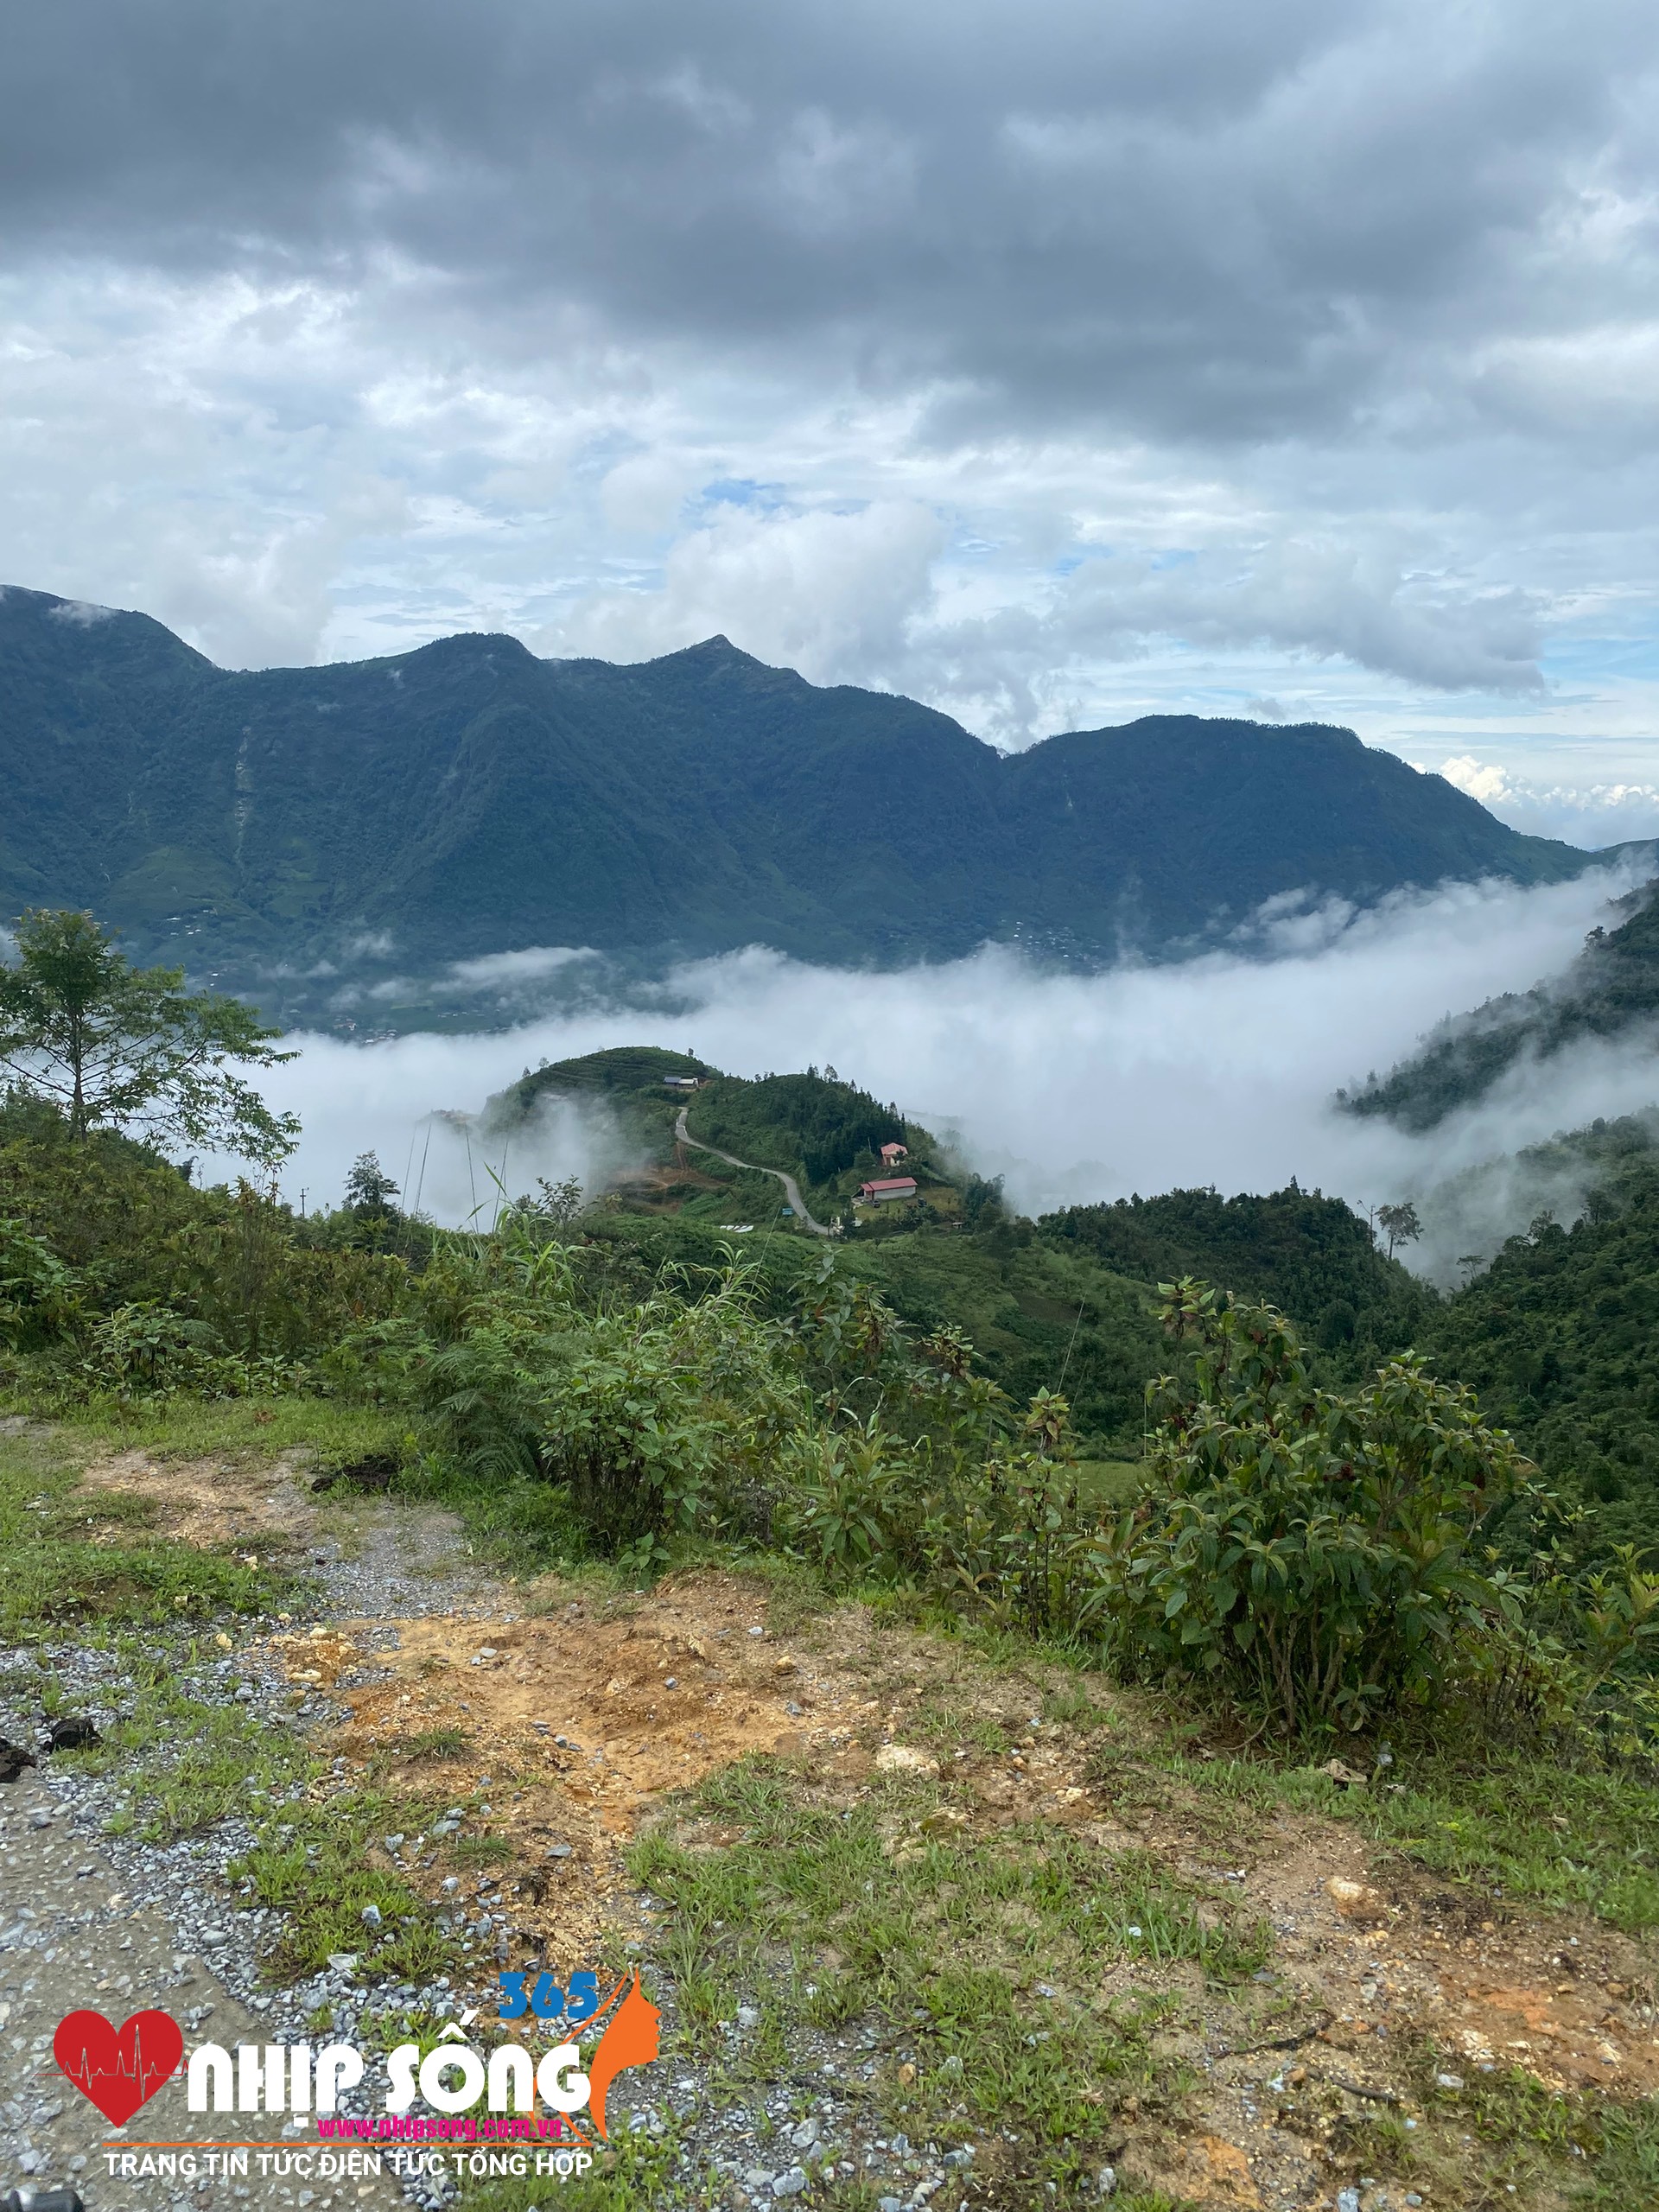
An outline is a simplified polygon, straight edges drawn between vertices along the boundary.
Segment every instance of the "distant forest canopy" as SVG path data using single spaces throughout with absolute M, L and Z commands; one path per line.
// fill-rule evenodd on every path
M 1049 1241 L 1066 1239 L 1085 1245 L 1107 1268 L 1154 1283 L 1194 1275 L 1279 1306 L 1328 1351 L 1357 1343 L 1392 1349 L 1425 1325 L 1433 1298 L 1401 1264 L 1379 1252 L 1370 1227 L 1341 1199 L 1303 1191 L 1294 1182 L 1280 1192 L 1224 1198 L 1212 1188 L 1196 1188 L 1072 1208 L 1041 1217 L 1038 1231 Z
M 49 594 L 0 591 L 0 912 L 33 906 L 92 906 L 142 960 L 168 957 L 254 995 L 272 1019 L 411 1027 L 452 1021 L 515 972 L 492 960 L 493 982 L 448 974 L 448 963 L 533 950 L 590 948 L 640 969 L 761 943 L 800 958 L 861 967 L 967 956 L 988 942 L 1016 944 L 1034 958 L 1099 966 L 1125 953 L 1174 957 L 1231 934 L 1270 898 L 1338 896 L 1363 905 L 1404 886 L 1496 876 L 1526 884 L 1570 878 L 1588 863 L 1574 848 L 1514 832 L 1454 787 L 1338 728 L 1168 716 L 1052 737 L 1006 758 L 943 714 L 898 696 L 810 683 L 715 639 L 647 664 L 539 660 L 510 636 L 457 636 L 389 659 L 306 669 L 222 671 L 143 614 L 108 612 L 94 620 Z M 342 1011 L 346 985 L 373 995 Z
M 1508 994 L 1441 1025 L 1426 1039 L 1419 1052 L 1380 1080 L 1374 1076 L 1357 1092 L 1338 1091 L 1338 1103 L 1351 1114 L 1384 1117 L 1411 1133 L 1422 1133 L 1478 1100 L 1523 1058 L 1548 1059 L 1587 1038 L 1626 1039 L 1650 1046 L 1659 1014 L 1659 882 L 1653 881 L 1614 904 L 1623 920 L 1611 930 L 1598 926 L 1567 972 L 1522 994 Z
M 1552 1480 L 1580 1484 L 1599 1504 L 1603 1525 L 1616 1540 L 1659 1544 L 1659 1116 L 1607 1120 L 1521 1155 L 1518 1165 L 1545 1182 L 1552 1171 L 1579 1162 L 1594 1173 L 1583 1214 L 1569 1229 L 1542 1211 L 1525 1234 L 1510 1237 L 1495 1255 L 1471 1255 L 1477 1269 L 1467 1287 L 1434 1310 L 1425 1346 L 1441 1370 L 1470 1382 Z

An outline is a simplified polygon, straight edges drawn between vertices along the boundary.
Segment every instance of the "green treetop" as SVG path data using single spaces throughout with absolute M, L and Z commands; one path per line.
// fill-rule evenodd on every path
M 97 1128 L 123 1128 L 167 1147 L 184 1145 L 231 1153 L 269 1168 L 293 1150 L 300 1128 L 295 1115 L 276 1115 L 235 1068 L 272 1066 L 296 1056 L 272 1049 L 278 1032 L 262 1026 L 253 1010 L 232 996 L 186 994 L 182 969 L 135 969 L 90 913 L 38 909 L 23 914 L 16 926 L 15 961 L 0 968 L 0 1070 L 21 1092 L 49 1101 L 64 1113 L 72 1141 L 82 1142 Z

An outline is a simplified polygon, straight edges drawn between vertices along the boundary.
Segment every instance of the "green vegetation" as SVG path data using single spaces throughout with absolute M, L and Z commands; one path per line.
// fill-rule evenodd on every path
M 1437 1364 L 1468 1382 L 1554 1484 L 1592 1504 L 1602 1541 L 1651 1546 L 1659 1541 L 1659 1145 L 1649 1121 L 1627 1117 L 1519 1155 L 1515 1172 L 1543 1182 L 1570 1169 L 1591 1185 L 1584 1214 L 1569 1230 L 1542 1211 L 1527 1234 L 1509 1238 L 1486 1269 L 1436 1313 L 1424 1341 Z
M 868 1093 L 811 1068 L 804 1075 L 772 1075 L 750 1082 L 717 1077 L 697 1094 L 695 1103 L 695 1134 L 716 1147 L 766 1166 L 799 1169 L 807 1185 L 835 1185 L 856 1168 L 866 1177 L 883 1173 L 878 1153 L 884 1143 L 907 1143 L 910 1134 L 894 1106 L 881 1104 Z
M 1440 1025 L 1415 1055 L 1380 1080 L 1373 1074 L 1358 1091 L 1338 1093 L 1339 1102 L 1352 1114 L 1388 1118 L 1408 1130 L 1423 1132 L 1484 1095 L 1499 1078 L 1524 1058 L 1550 1058 L 1587 1038 L 1614 1038 L 1649 1026 L 1659 1010 L 1659 890 L 1649 885 L 1615 903 L 1613 911 L 1626 917 L 1612 931 L 1597 927 L 1567 973 L 1524 994 L 1509 994 Z
M 1044 1217 L 1037 1226 L 1046 1242 L 1075 1242 L 1118 1274 L 1155 1284 L 1192 1276 L 1224 1285 L 1230 1292 L 1274 1305 L 1349 1372 L 1362 1373 L 1417 1338 L 1433 1307 L 1433 1297 L 1400 1265 L 1378 1252 L 1370 1229 L 1341 1200 L 1304 1192 L 1294 1182 L 1281 1192 L 1223 1198 L 1212 1189 L 1196 1189 L 1075 1208 Z
M 1431 1382 L 1414 1361 L 1394 1363 L 1365 1390 L 1342 1397 L 1315 1389 L 1290 1328 L 1270 1309 L 1218 1305 L 1213 1292 L 1183 1282 L 1166 1309 L 1171 1331 L 1198 1340 L 1194 1395 L 1169 1380 L 1152 1394 L 1161 1421 L 1149 1465 L 1150 1510 L 1127 1516 L 1114 1541 L 1106 1591 L 1126 1651 L 1149 1673 L 1185 1672 L 1274 1720 L 1287 1736 L 1334 1724 L 1357 1732 L 1412 1700 L 1442 1692 L 1459 1635 L 1489 1636 L 1503 1616 L 1503 1591 L 1476 1563 L 1478 1530 L 1502 1517 L 1520 1490 L 1519 1462 L 1507 1439 L 1485 1430 L 1471 1393 Z
M 638 961 L 766 944 L 799 957 L 862 965 L 969 954 L 988 938 L 1090 964 L 1118 957 L 1131 901 L 1142 949 L 1154 956 L 1231 931 L 1268 899 L 1300 893 L 1367 900 L 1402 885 L 1497 875 L 1523 882 L 1571 877 L 1586 856 L 1507 829 L 1463 793 L 1336 728 L 1165 716 L 1050 739 L 1005 759 L 944 715 L 893 695 L 814 686 L 715 640 L 645 664 L 539 660 L 510 636 L 461 636 L 377 662 L 247 672 L 219 671 L 142 614 L 67 622 L 53 596 L 12 588 L 0 603 L 0 665 L 10 736 L 0 789 L 0 902 L 99 906 L 149 957 L 186 961 L 244 984 L 283 1026 L 359 1020 L 339 1001 L 340 968 L 390 988 L 372 1001 L 377 1025 L 453 1024 L 515 999 L 510 967 L 441 976 L 448 962 L 521 947 L 590 947 Z
M 247 1006 L 230 996 L 184 994 L 182 969 L 135 969 L 90 914 L 35 910 L 17 922 L 16 961 L 0 967 L 0 1069 L 19 1095 L 48 1101 L 61 1113 L 71 1143 L 84 1144 L 93 1128 L 159 1130 L 169 1143 L 208 1146 L 274 1167 L 292 1150 L 299 1129 L 295 1116 L 273 1116 L 260 1094 L 232 1071 L 236 1066 L 268 1067 L 295 1056 L 271 1048 L 276 1032 L 261 1026 Z

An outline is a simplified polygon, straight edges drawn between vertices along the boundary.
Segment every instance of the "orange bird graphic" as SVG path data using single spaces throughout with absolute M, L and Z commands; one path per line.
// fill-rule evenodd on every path
M 643 1993 L 637 1967 L 626 1992 L 607 2023 L 588 2070 L 590 2085 L 588 2109 L 601 2138 L 609 2142 L 605 2117 L 607 2092 L 619 2073 L 654 2062 L 659 2056 L 659 2010 Z M 628 1978 L 622 1977 L 600 2009 L 607 2009 L 623 1990 Z

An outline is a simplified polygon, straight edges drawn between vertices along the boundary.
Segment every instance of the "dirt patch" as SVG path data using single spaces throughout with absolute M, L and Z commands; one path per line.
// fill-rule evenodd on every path
M 758 1620 L 753 1596 L 732 1578 L 709 1577 L 664 1587 L 624 1609 L 577 1600 L 553 1617 L 477 1622 L 443 1615 L 275 1639 L 272 1650 L 296 1684 L 333 1684 L 351 1713 L 338 1745 L 348 1762 L 412 1793 L 484 1798 L 491 1810 L 467 1825 L 474 1851 L 487 1839 L 499 1848 L 451 1902 L 486 1897 L 509 1914 L 512 1952 L 568 1967 L 590 1959 L 600 1926 L 626 1913 L 623 1851 L 654 1805 L 754 1751 L 804 1755 L 825 1749 L 831 1728 L 808 1710 L 820 1694 L 819 1675 Z M 438 1896 L 442 1866 L 415 1877 Z M 385 1675 L 371 1682 L 350 1681 L 367 1662 Z
M 131 1523 L 114 1514 L 100 1521 L 95 1512 L 99 1497 L 138 1501 L 149 1510 L 148 1524 L 157 1535 L 204 1549 L 284 1548 L 305 1542 L 315 1519 L 314 1510 L 301 1491 L 297 1455 L 286 1454 L 275 1461 L 249 1462 L 214 1459 L 158 1461 L 139 1449 L 92 1464 L 83 1473 L 76 1495 L 94 1509 L 93 1541 L 117 1541 L 130 1538 Z

